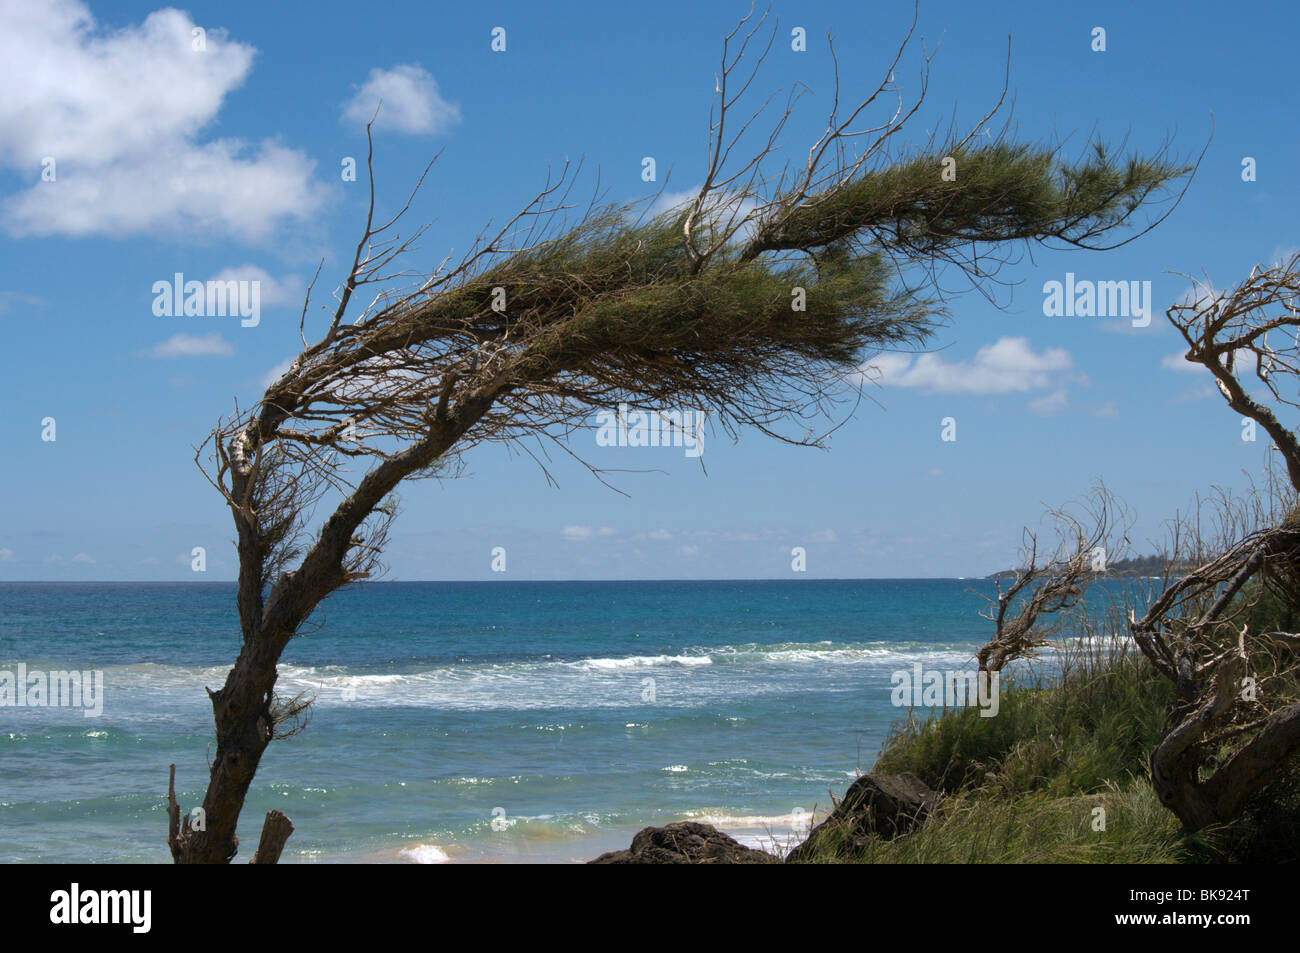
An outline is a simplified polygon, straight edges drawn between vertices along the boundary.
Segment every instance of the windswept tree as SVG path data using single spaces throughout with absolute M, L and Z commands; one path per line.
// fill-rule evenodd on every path
M 994 625 L 994 633 L 975 655 L 979 671 L 1000 672 L 1009 662 L 1030 656 L 1048 643 L 1053 630 L 1039 621 L 1074 608 L 1083 601 L 1091 581 L 1106 570 L 1108 560 L 1123 555 L 1131 522 L 1127 510 L 1099 481 L 1085 500 L 1077 506 L 1049 510 L 1048 515 L 1057 543 L 1051 552 L 1043 551 L 1038 533 L 1026 528 L 1023 532 L 1020 567 L 1010 573 L 1010 581 L 1005 585 L 1001 574 L 994 578 L 995 595 L 984 597 L 988 603 L 979 615 Z
M 1139 208 L 1175 198 L 1174 183 L 1189 172 L 1160 150 L 1152 157 L 1119 157 L 1097 143 L 1078 161 L 1064 158 L 1061 145 L 1019 144 L 987 128 L 1002 100 L 968 132 L 904 149 L 895 140 L 925 99 L 929 59 L 920 68 L 919 94 L 906 103 L 894 76 L 915 32 L 915 20 L 876 89 L 846 109 L 841 105 L 838 66 L 829 121 L 803 160 L 771 168 L 797 95 L 755 140 L 762 109 L 736 113 L 777 33 L 749 16 L 724 40 L 702 184 L 691 202 L 652 217 L 645 206 L 591 203 L 581 210 L 570 200 L 575 179 L 568 166 L 499 230 L 486 230 L 460 262 L 417 275 L 403 265 L 424 228 L 402 237 L 397 230 L 411 199 L 388 222 L 377 223 L 373 176 L 365 230 L 317 341 L 308 344 L 304 303 L 301 352 L 255 405 L 220 423 L 196 455 L 230 508 L 237 534 L 241 651 L 222 688 L 210 693 L 217 733 L 200 830 L 181 813 L 171 792 L 169 844 L 176 862 L 228 863 L 237 852 L 236 823 L 263 752 L 301 714 L 301 703 L 276 698 L 277 664 L 295 632 L 331 592 L 374 574 L 395 512 L 393 492 L 403 480 L 457 474 L 467 452 L 483 442 L 508 442 L 534 455 L 552 445 L 573 454 L 569 438 L 599 409 L 622 403 L 651 414 L 670 406 L 693 406 L 730 434 L 749 427 L 792 443 L 819 445 L 840 401 L 860 396 L 862 363 L 876 350 L 920 346 L 945 314 L 940 275 L 962 274 L 982 290 L 1001 262 L 1033 243 L 1100 249 L 1134 237 L 1162 218 Z M 280 813 L 270 813 L 256 860 L 273 862 L 292 828 Z
M 1172 579 L 1140 618 L 1133 616 L 1130 627 L 1135 642 L 1157 671 L 1175 685 L 1176 697 L 1163 738 L 1150 757 L 1152 783 L 1161 800 L 1191 832 L 1237 819 L 1252 799 L 1291 766 L 1300 746 L 1300 634 L 1258 624 L 1300 615 L 1300 445 L 1295 428 L 1300 399 L 1300 254 L 1271 267 L 1257 267 L 1242 284 L 1223 294 L 1203 285 L 1200 293 L 1168 309 L 1167 316 L 1189 346 L 1184 359 L 1210 370 L 1223 397 L 1245 426 L 1260 429 L 1271 443 L 1270 487 L 1245 499 L 1220 498 L 1215 531 L 1179 525 L 1173 551 L 1196 567 Z M 1257 611 L 1263 601 L 1276 607 L 1270 614 Z

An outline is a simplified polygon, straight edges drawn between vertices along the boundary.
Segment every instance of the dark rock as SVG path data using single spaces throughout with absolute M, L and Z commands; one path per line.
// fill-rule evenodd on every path
M 863 775 L 853 783 L 827 819 L 813 828 L 805 842 L 791 851 L 787 858 L 787 862 L 802 862 L 826 851 L 838 855 L 864 847 L 871 837 L 889 839 L 913 830 L 927 818 L 934 808 L 936 795 L 913 773 L 903 773 L 896 775 Z
M 746 847 L 710 825 L 693 822 L 680 822 L 661 827 L 648 827 L 635 834 L 630 849 L 608 852 L 589 862 L 593 864 L 743 864 L 779 862 L 779 858 L 765 852 Z

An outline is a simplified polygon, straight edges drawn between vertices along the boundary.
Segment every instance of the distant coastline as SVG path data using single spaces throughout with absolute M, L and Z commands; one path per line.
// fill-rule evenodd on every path
M 1178 575 L 1192 568 L 1192 564 L 1185 562 L 1176 562 L 1171 564 L 1168 556 L 1151 555 L 1116 560 L 1108 564 L 1105 569 L 1093 573 L 1093 577 L 1108 578 L 1160 578 L 1167 569 Z M 991 573 L 981 578 L 992 580 L 1013 577 L 1024 570 L 1008 568 Z

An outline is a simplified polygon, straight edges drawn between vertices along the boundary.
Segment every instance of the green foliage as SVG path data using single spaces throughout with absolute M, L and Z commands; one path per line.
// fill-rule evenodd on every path
M 1119 226 L 1148 198 L 1188 171 L 1160 158 L 1116 160 L 1101 146 L 1080 163 L 1062 163 L 1055 148 L 994 142 L 952 149 L 957 165 L 956 181 L 944 181 L 942 155 L 929 153 L 855 172 L 812 196 L 793 190 L 770 197 L 744 196 L 753 205 L 747 216 L 732 218 L 741 197 L 712 195 L 691 228 L 705 254 L 696 258 L 682 231 L 690 210 L 678 209 L 641 221 L 633 204 L 603 206 L 521 251 L 493 258 L 482 272 L 417 304 L 412 323 L 367 343 L 368 354 L 419 339 L 471 332 L 474 341 L 496 340 L 520 349 L 520 379 L 548 379 L 567 374 L 566 393 L 610 399 L 612 389 L 633 398 L 687 396 L 724 408 L 734 399 L 761 418 L 771 407 L 772 389 L 792 382 L 802 390 L 856 367 L 874 350 L 921 344 L 946 312 L 933 296 L 933 282 L 908 283 L 901 274 L 908 266 L 955 262 L 976 282 L 989 276 L 996 249 L 1009 243 L 1058 241 L 1090 248 L 1092 240 Z M 503 312 L 497 288 L 506 292 Z
M 981 717 L 975 708 L 952 709 L 920 723 L 895 726 L 875 766 L 885 773 L 912 771 L 934 789 L 949 792 L 976 787 L 992 787 L 1009 796 L 1040 791 L 1055 796 L 1100 791 L 1110 782 L 1142 773 L 1147 755 L 1160 739 L 1168 705 L 1173 696 L 1173 688 L 1142 659 L 1125 653 L 1110 665 L 1069 672 L 1057 686 L 1019 685 L 1004 675 L 1004 691 L 997 717 Z
M 873 769 L 882 773 L 913 772 L 942 794 L 934 814 L 915 832 L 889 840 L 871 838 L 860 846 L 833 832 L 820 838 L 810 862 L 898 863 L 1154 863 L 1293 862 L 1300 858 L 1300 763 L 1295 762 L 1251 802 L 1237 823 L 1185 837 L 1175 816 L 1157 801 L 1147 773 L 1147 758 L 1161 736 L 1173 688 L 1139 656 L 1124 652 L 1106 662 L 1071 671 L 1054 684 L 1024 682 L 1006 687 L 997 717 L 981 718 L 975 708 L 950 709 L 923 722 L 895 725 Z M 1095 830 L 1097 806 L 1105 809 L 1105 830 Z
M 923 154 L 884 168 L 864 171 L 843 185 L 788 210 L 764 236 L 763 245 L 770 249 L 811 249 L 854 238 L 920 255 L 938 255 L 963 242 L 999 243 L 1054 238 L 1070 244 L 1086 243 L 1125 221 L 1150 196 L 1190 170 L 1159 157 L 1118 159 L 1098 142 L 1086 159 L 1073 163 L 1062 162 L 1055 148 L 995 141 L 986 145 Z M 946 182 L 938 173 L 946 156 L 956 160 L 956 180 Z
M 1276 631 L 1293 632 L 1300 630 L 1300 596 L 1274 572 L 1267 572 L 1265 577 L 1268 582 L 1267 586 L 1254 581 L 1244 588 L 1237 601 L 1246 606 L 1239 623 L 1247 625 L 1252 633 L 1264 633 Z
M 1009 799 L 980 791 L 964 791 L 942 800 L 933 815 L 915 832 L 889 840 L 871 838 L 859 847 L 851 847 L 826 839 L 807 863 L 957 864 L 1066 863 L 1185 863 L 1195 858 L 1198 843 L 1183 840 L 1177 820 L 1159 802 L 1148 782 L 1132 778 L 1120 786 L 1108 786 L 1093 794 L 1054 798 L 1040 792 Z M 1094 830 L 1095 808 L 1105 810 L 1105 830 Z

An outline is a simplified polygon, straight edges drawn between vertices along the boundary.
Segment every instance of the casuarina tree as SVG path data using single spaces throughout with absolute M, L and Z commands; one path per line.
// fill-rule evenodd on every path
M 267 745 L 300 723 L 303 702 L 276 695 L 277 665 L 295 633 L 330 593 L 376 574 L 402 481 L 455 474 L 471 448 L 494 441 L 574 452 L 570 438 L 600 409 L 621 404 L 651 414 L 670 406 L 693 406 L 729 434 L 748 427 L 797 444 L 819 444 L 842 402 L 861 395 L 863 363 L 878 349 L 920 346 L 946 314 L 946 279 L 960 276 L 984 290 L 1000 264 L 1035 243 L 1096 250 L 1131 239 L 1161 220 L 1189 170 L 1158 150 L 1153 156 L 1122 156 L 1094 141 L 1079 158 L 1066 158 L 1061 143 L 1025 144 L 990 128 L 1002 99 L 971 128 L 903 147 L 900 135 L 925 100 L 929 58 L 922 58 L 917 95 L 905 100 L 895 75 L 914 38 L 915 20 L 876 88 L 863 98 L 842 99 L 837 65 L 829 121 L 805 155 L 774 168 L 799 97 L 791 94 L 779 116 L 740 109 L 776 34 L 751 15 L 723 43 L 702 183 L 689 201 L 653 215 L 649 204 L 574 203 L 576 172 L 567 165 L 503 227 L 485 230 L 463 259 L 417 275 L 404 263 L 425 229 L 398 232 L 411 199 L 387 222 L 378 219 L 372 173 L 368 216 L 350 268 L 309 344 L 307 303 L 300 323 L 302 350 L 255 404 L 220 422 L 197 456 L 236 524 L 241 650 L 223 685 L 210 693 L 217 735 L 199 829 L 171 798 L 169 845 L 177 863 L 228 863 L 237 853 L 236 825 Z M 255 861 L 274 862 L 293 827 L 280 812 L 270 812 Z

